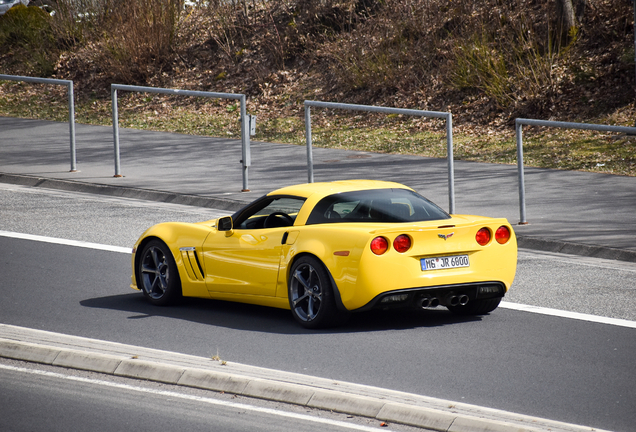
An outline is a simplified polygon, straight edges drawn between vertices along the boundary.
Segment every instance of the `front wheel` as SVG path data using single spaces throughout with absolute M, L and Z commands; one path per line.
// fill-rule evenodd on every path
M 181 296 L 181 285 L 178 271 L 170 250 L 164 242 L 158 240 L 154 240 L 146 244 L 142 251 L 137 268 L 137 277 L 138 285 L 141 290 L 150 303 L 161 306 L 172 304 Z
M 309 256 L 305 256 L 298 259 L 292 267 L 288 287 L 288 294 L 290 306 L 293 316 L 303 327 L 313 329 L 329 327 L 342 323 L 348 315 L 337 310 L 331 279 L 324 265 L 316 258 Z
M 484 315 L 496 309 L 499 305 L 502 299 L 501 297 L 497 298 L 489 299 L 474 300 L 470 301 L 465 305 L 461 305 L 453 306 L 447 305 L 447 308 L 453 313 L 457 315 L 467 316 L 468 315 Z

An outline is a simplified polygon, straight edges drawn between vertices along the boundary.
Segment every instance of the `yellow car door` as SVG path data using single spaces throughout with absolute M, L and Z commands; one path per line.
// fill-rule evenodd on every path
M 231 293 L 262 296 L 275 296 L 281 257 L 283 236 L 290 230 L 300 209 L 304 202 L 304 198 L 285 196 L 265 196 L 238 214 L 234 215 L 231 226 L 220 228 L 206 239 L 203 245 L 203 257 L 207 288 L 210 293 Z
M 228 237 L 223 231 L 209 236 L 203 246 L 204 266 L 206 273 L 206 283 L 210 292 L 216 292 L 271 296 L 275 295 L 276 285 L 282 248 L 281 240 L 287 229 L 283 228 L 270 228 L 272 229 L 236 230 Z

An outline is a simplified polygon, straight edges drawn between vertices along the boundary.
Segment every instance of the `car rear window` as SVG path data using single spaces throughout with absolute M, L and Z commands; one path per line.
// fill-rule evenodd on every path
M 369 190 L 348 192 L 331 195 L 324 198 L 314 207 L 306 223 L 307 225 L 314 224 L 345 222 L 370 222 L 379 223 L 413 222 L 443 219 L 449 219 L 450 215 L 433 203 L 415 192 L 404 189 L 378 189 L 376 190 Z

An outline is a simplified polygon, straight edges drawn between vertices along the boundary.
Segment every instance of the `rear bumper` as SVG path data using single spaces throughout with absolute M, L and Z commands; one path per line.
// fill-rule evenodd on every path
M 472 301 L 484 299 L 499 298 L 504 297 L 506 290 L 505 283 L 497 281 L 485 281 L 472 283 L 410 288 L 385 292 L 377 296 L 363 307 L 354 310 L 354 312 L 376 309 L 411 308 L 420 308 L 425 307 L 436 300 L 441 306 L 456 305 L 455 302 L 462 301 L 461 296 L 467 296 L 467 301 Z

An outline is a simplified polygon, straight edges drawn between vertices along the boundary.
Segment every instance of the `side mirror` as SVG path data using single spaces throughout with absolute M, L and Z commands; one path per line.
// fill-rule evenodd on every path
M 226 216 L 220 218 L 217 223 L 217 230 L 220 231 L 232 231 L 233 227 L 233 222 L 231 216 Z

